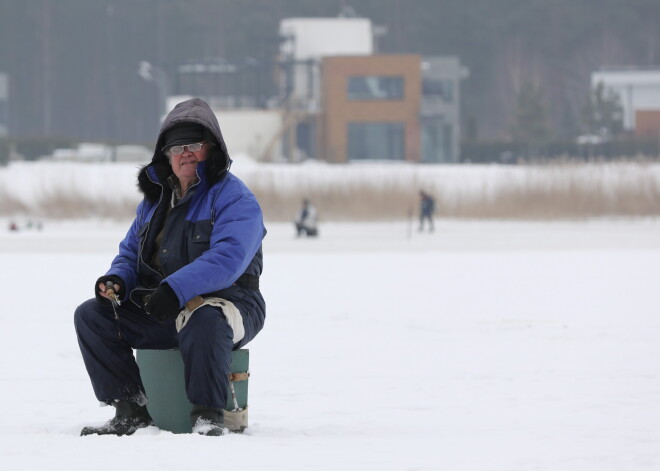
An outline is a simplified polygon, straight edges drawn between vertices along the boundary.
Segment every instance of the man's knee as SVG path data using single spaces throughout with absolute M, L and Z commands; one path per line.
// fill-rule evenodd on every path
M 95 299 L 89 299 L 77 307 L 74 313 L 74 323 L 76 327 L 79 327 L 80 325 L 88 323 L 91 316 L 94 315 L 95 310 L 93 305 L 98 303 Z
M 94 298 L 93 298 L 86 301 L 77 307 L 74 313 L 74 324 L 75 328 L 78 333 L 92 331 L 102 331 L 112 327 L 113 316 L 109 315 L 104 312 L 105 307 Z
M 222 311 L 219 307 L 209 306 L 203 306 L 194 311 L 189 320 L 179 333 L 179 337 L 194 337 L 196 341 L 203 341 L 204 337 L 211 341 L 215 340 L 216 336 L 220 333 L 231 336 L 231 329 Z

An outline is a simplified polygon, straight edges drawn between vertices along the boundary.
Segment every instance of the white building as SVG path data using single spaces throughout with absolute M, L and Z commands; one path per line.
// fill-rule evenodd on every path
M 374 53 L 374 38 L 371 21 L 366 18 L 290 18 L 281 21 L 279 33 L 283 40 L 280 50 L 282 62 L 287 65 L 282 81 L 290 87 L 288 91 L 290 102 L 309 111 L 318 111 L 320 103 L 320 63 L 322 58 L 328 56 L 366 56 Z
M 615 92 L 620 98 L 623 109 L 623 125 L 625 130 L 634 130 L 636 124 L 635 115 L 637 111 L 660 110 L 660 70 L 620 69 L 608 69 L 592 73 L 591 80 L 592 88 L 602 82 L 606 90 Z
M 9 119 L 8 115 L 9 111 L 9 81 L 8 74 L 0 72 L 0 137 L 8 135 Z
M 266 155 L 270 160 L 279 161 L 283 159 L 281 148 L 277 145 L 281 136 L 280 131 L 282 127 L 282 111 L 278 109 L 250 109 L 242 108 L 230 109 L 218 107 L 211 100 L 210 106 L 215 114 L 220 126 L 230 157 L 245 155 L 257 160 L 264 160 Z M 176 104 L 194 97 L 185 95 L 167 97 L 167 112 L 171 111 Z

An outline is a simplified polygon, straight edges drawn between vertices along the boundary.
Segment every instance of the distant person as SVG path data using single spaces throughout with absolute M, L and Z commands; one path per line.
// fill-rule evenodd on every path
M 316 237 L 318 234 L 318 211 L 315 205 L 308 199 L 304 199 L 303 202 L 302 207 L 295 222 L 296 231 L 298 237 L 304 236 L 311 237 Z
M 423 190 L 420 193 L 420 219 L 419 232 L 423 232 L 425 221 L 428 221 L 429 228 L 429 232 L 433 232 L 434 228 L 433 215 L 435 211 L 435 199 Z
M 132 349 L 179 349 L 184 364 L 186 395 L 192 405 L 190 416 L 193 433 L 216 436 L 224 434 L 224 409 L 227 404 L 232 351 L 242 347 L 255 337 L 265 324 L 265 303 L 258 286 L 262 268 L 262 240 L 266 232 L 260 207 L 255 197 L 242 181 L 229 172 L 231 161 L 215 114 L 204 101 L 194 98 L 178 104 L 165 118 L 158 136 L 152 161 L 138 172 L 138 186 L 144 197 L 137 207 L 136 216 L 107 272 L 94 283 L 95 298 L 89 299 L 76 309 L 74 318 L 79 347 L 97 399 L 115 408 L 115 416 L 104 425 L 83 427 L 81 435 L 131 435 L 138 429 L 154 425 L 148 410 L 148 401 Z

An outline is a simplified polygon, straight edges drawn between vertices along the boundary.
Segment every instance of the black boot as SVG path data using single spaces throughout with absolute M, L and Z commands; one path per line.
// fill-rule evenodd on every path
M 220 436 L 224 434 L 224 417 L 223 410 L 203 406 L 193 405 L 190 415 L 193 433 L 210 436 Z
M 112 404 L 116 410 L 115 417 L 104 424 L 96 427 L 91 426 L 82 428 L 81 436 L 96 434 L 99 435 L 115 435 L 119 436 L 126 435 L 131 435 L 138 429 L 153 425 L 153 421 L 147 410 L 146 406 L 141 406 L 135 403 L 126 401 L 117 401 Z

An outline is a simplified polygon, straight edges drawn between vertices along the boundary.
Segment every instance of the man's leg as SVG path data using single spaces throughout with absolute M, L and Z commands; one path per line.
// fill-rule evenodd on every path
M 231 354 L 233 346 L 233 331 L 219 307 L 203 306 L 196 310 L 179 333 L 179 346 L 184 364 L 186 391 L 188 399 L 193 405 L 190 415 L 193 433 L 216 436 L 224 435 L 224 411 L 227 401 L 227 394 L 231 362 Z M 243 322 L 239 315 L 238 321 Z
M 131 348 L 125 339 L 120 336 L 119 324 L 114 318 L 114 313 L 110 304 L 101 303 L 94 299 L 90 299 L 75 309 L 74 322 L 81 352 L 97 399 L 102 402 L 110 403 L 116 400 L 122 400 L 134 402 L 144 405 L 146 401 L 144 390 Z
M 186 390 L 189 401 L 195 405 L 218 409 L 224 409 L 227 402 L 227 392 L 231 362 L 231 354 L 233 347 L 233 331 L 219 308 L 211 306 L 202 306 L 195 311 L 187 323 L 178 334 L 179 346 L 184 364 Z
M 96 396 L 99 401 L 109 403 L 118 400 L 134 402 L 142 405 L 146 403 L 144 389 L 133 353 L 132 348 L 176 348 L 176 331 L 173 325 L 165 327 L 129 302 L 117 308 L 119 322 L 115 318 L 111 303 L 102 303 L 90 298 L 75 310 L 74 322 L 81 352 Z
M 155 348 L 171 348 L 176 346 L 176 331 L 173 325 L 165 327 L 129 302 L 117 309 L 118 320 L 110 304 L 91 299 L 79 306 L 75 313 L 74 322 L 83 358 L 98 400 L 112 405 L 115 409 L 115 416 L 103 425 L 83 427 L 80 435 L 131 435 L 138 429 L 153 425 L 153 421 L 145 405 L 147 401 L 137 365 L 134 358 L 131 347 Z

